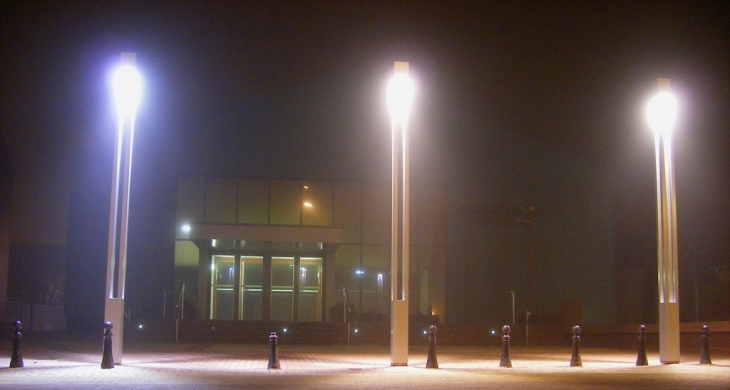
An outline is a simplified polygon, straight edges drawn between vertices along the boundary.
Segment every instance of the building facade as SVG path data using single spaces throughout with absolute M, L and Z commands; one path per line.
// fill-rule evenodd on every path
M 352 312 L 361 321 L 386 322 L 390 301 L 390 236 L 391 212 L 390 183 L 378 182 L 292 180 L 223 177 L 183 176 L 178 179 L 175 257 L 175 297 L 179 295 L 184 282 L 185 316 L 200 319 L 259 321 L 343 321 L 346 300 Z M 413 183 L 411 197 L 410 314 L 414 316 L 436 316 L 444 322 L 447 246 L 446 191 L 443 185 Z

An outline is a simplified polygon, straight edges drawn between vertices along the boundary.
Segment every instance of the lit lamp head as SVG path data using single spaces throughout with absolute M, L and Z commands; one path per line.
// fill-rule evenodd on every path
M 661 91 L 652 98 L 649 102 L 646 113 L 649 124 L 656 135 L 670 135 L 674 125 L 677 112 L 677 102 L 673 95 L 667 91 Z
M 115 105 L 120 119 L 133 117 L 140 102 L 142 97 L 142 79 L 139 73 L 132 63 L 124 62 L 115 72 L 112 80 Z
M 414 95 L 414 84 L 408 75 L 408 63 L 396 62 L 395 74 L 388 84 L 387 91 L 387 102 L 392 121 L 395 123 L 406 124 Z

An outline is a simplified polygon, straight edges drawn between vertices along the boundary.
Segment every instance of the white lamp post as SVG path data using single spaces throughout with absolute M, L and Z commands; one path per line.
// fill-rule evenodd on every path
M 392 366 L 406 366 L 408 362 L 408 315 L 409 243 L 409 173 L 408 150 L 408 119 L 414 93 L 414 84 L 408 76 L 408 62 L 394 62 L 395 74 L 388 84 L 387 93 L 387 102 L 391 118 L 392 140 L 392 223 L 391 246 L 391 334 L 390 353 Z
M 680 362 L 680 332 L 678 294 L 678 268 L 677 243 L 676 201 L 672 149 L 672 132 L 677 110 L 677 103 L 674 97 L 669 93 L 670 81 L 666 79 L 658 79 L 658 87 L 659 91 L 650 101 L 647 107 L 647 119 L 655 135 L 657 186 L 657 240 L 659 320 L 660 362 L 666 364 L 674 364 Z
M 121 62 L 119 68 L 114 73 L 112 82 L 114 99 L 117 112 L 117 134 L 114 154 L 107 262 L 106 295 L 104 320 L 113 323 L 112 351 L 115 364 L 121 364 L 122 358 L 122 351 L 124 307 L 127 249 L 129 202 L 131 166 L 135 116 L 142 94 L 142 80 L 134 65 L 136 57 L 134 53 L 121 53 Z M 123 184 L 120 192 L 120 173 L 123 173 Z M 120 193 L 122 200 L 121 213 L 119 206 Z M 124 154 L 123 170 L 120 162 Z

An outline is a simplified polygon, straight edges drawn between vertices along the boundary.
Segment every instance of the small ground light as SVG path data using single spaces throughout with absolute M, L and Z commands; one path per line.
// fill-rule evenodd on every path
M 494 335 L 496 334 L 496 331 L 495 330 L 491 330 L 491 334 Z
M 283 332 L 286 333 L 287 332 L 287 328 L 283 328 Z
M 356 329 L 355 328 L 354 333 L 358 333 L 358 329 Z
M 423 333 L 425 336 L 427 334 L 427 330 L 424 330 Z
M 141 324 L 139 324 L 138 327 L 139 329 L 143 329 L 143 325 Z

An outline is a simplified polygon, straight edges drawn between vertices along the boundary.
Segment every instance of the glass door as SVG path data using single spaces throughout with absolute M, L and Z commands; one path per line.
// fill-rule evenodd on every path
M 300 261 L 298 303 L 298 321 L 321 321 L 321 280 L 322 258 L 308 258 L 302 257 Z
M 210 319 L 233 320 L 234 294 L 233 290 L 234 284 L 234 256 L 224 255 L 214 255 L 212 261 L 211 284 L 211 292 Z
M 270 319 L 273 321 L 293 321 L 293 302 L 294 280 L 294 257 L 272 257 L 271 270 L 272 270 L 271 303 L 271 314 Z
M 262 297 L 263 275 L 263 256 L 241 256 L 241 293 L 239 313 L 242 320 L 249 320 L 260 321 L 262 318 Z

